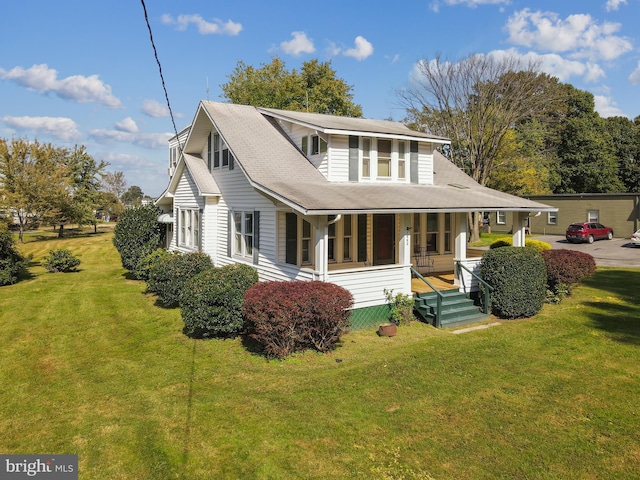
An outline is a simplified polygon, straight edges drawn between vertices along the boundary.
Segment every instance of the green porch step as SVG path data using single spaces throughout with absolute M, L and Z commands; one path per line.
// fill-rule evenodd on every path
M 454 290 L 446 290 L 441 292 L 443 296 L 441 307 L 440 326 L 443 328 L 454 327 L 486 320 L 489 317 L 475 304 L 473 300 L 468 298 L 465 293 Z M 423 320 L 435 326 L 437 324 L 436 317 L 437 295 L 434 291 L 429 293 L 423 293 L 414 295 L 414 309 Z

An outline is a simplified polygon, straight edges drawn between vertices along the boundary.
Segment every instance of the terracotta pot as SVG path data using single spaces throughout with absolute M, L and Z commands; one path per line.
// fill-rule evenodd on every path
M 387 322 L 389 323 L 384 323 L 379 326 L 378 333 L 379 336 L 384 336 L 391 337 L 396 335 L 397 331 L 397 325 L 391 322 Z

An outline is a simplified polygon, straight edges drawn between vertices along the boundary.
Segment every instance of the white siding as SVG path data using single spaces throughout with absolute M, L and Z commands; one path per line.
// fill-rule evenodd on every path
M 204 210 L 204 199 L 198 196 L 198 190 L 188 170 L 186 168 L 182 174 L 177 186 L 174 198 L 174 238 L 172 241 L 172 249 L 185 252 L 191 252 L 195 250 L 182 247 L 176 242 L 179 235 L 179 227 L 178 208 L 184 208 Z M 204 218 L 201 218 L 200 232 L 202 233 L 207 227 L 204 223 Z
M 465 293 L 479 291 L 479 283 L 475 277 L 465 270 L 461 268 L 461 273 L 462 277 L 456 280 L 456 285 Z M 478 276 L 480 276 L 480 271 L 481 258 L 469 258 L 461 261 L 461 263 L 468 269 Z
M 329 272 L 328 281 L 336 284 L 350 291 L 354 298 L 354 309 L 385 304 L 386 300 L 384 293 L 385 289 L 392 290 L 396 293 L 401 293 L 411 295 L 411 291 L 405 291 L 406 281 L 411 276 L 410 266 L 394 265 L 387 266 L 371 267 L 364 269 L 358 269 Z
M 349 136 L 342 136 L 332 135 L 330 139 L 329 148 L 329 180 L 337 182 L 349 182 Z
M 432 144 L 424 143 L 420 143 L 418 150 L 418 164 L 419 178 L 418 183 L 423 184 L 431 185 L 434 183 L 433 174 L 433 155 Z

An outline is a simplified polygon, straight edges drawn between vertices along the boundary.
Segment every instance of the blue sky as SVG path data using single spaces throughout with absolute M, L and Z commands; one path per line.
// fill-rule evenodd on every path
M 146 0 L 147 11 L 178 131 L 191 123 L 200 99 L 221 100 L 221 87 L 239 61 L 258 67 L 278 55 L 290 70 L 313 58 L 330 62 L 339 77 L 353 87 L 354 100 L 363 106 L 364 117 L 401 120 L 405 114 L 395 92 L 407 85 L 417 61 L 437 56 L 454 61 L 475 53 L 508 53 L 541 59 L 544 71 L 595 95 L 597 111 L 603 116 L 623 115 L 633 119 L 640 114 L 640 0 L 438 0 L 379 2 L 356 2 L 328 0 L 321 2 L 237 0 L 224 2 Z M 145 194 L 157 197 L 167 185 L 168 152 L 166 140 L 174 133 L 140 1 L 127 0 L 25 0 L 21 2 L 4 2 L 0 25 L 0 138 L 20 137 L 67 147 L 83 144 L 94 158 L 108 162 L 108 171 L 123 171 L 129 185 L 139 185 Z

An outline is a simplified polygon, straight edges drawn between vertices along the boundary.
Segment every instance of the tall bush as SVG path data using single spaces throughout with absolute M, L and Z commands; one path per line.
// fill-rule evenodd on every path
M 201 252 L 183 253 L 176 252 L 166 256 L 162 256 L 152 263 L 148 271 L 147 286 L 147 291 L 157 294 L 161 303 L 165 306 L 170 307 L 179 305 L 181 291 L 184 285 L 187 281 L 205 270 L 213 268 L 213 264 L 211 258 L 206 254 Z
M 533 316 L 541 309 L 545 300 L 546 290 L 546 266 L 541 254 L 531 248 L 511 247 L 503 247 L 489 250 L 483 255 L 480 268 L 481 276 L 486 282 L 494 288 L 491 294 L 491 305 L 492 313 L 501 318 L 521 318 Z
M 351 293 L 345 289 L 334 284 L 324 282 L 285 281 L 281 282 L 267 282 L 254 285 L 245 295 L 244 312 L 247 331 L 251 337 L 261 344 L 268 357 L 283 358 L 297 351 L 311 348 L 323 352 L 333 349 L 340 338 L 346 331 L 349 325 L 350 309 L 353 305 L 353 299 Z
M 201 272 L 185 282 L 180 298 L 181 315 L 185 324 L 184 333 L 190 337 L 203 338 L 218 336 L 232 336 L 240 333 L 243 328 L 243 305 L 245 292 L 253 285 L 258 282 L 258 274 L 253 267 L 243 264 L 233 264 L 217 268 L 212 268 Z
M 6 223 L 0 221 L 0 286 L 13 284 L 17 282 L 20 271 L 27 268 L 30 258 L 22 256 L 15 246 L 15 241 L 12 234 L 8 229 Z
M 140 261 L 159 247 L 161 243 L 162 235 L 161 227 L 157 219 L 160 211 L 155 205 L 143 205 L 127 209 L 121 214 L 114 230 L 113 243 L 121 257 L 123 267 L 131 272 L 138 278 L 137 266 Z
M 79 258 L 72 254 L 70 250 L 66 249 L 58 249 L 54 250 L 50 250 L 48 256 L 44 258 L 44 265 L 46 270 L 51 273 L 68 272 L 76 271 L 81 262 Z

